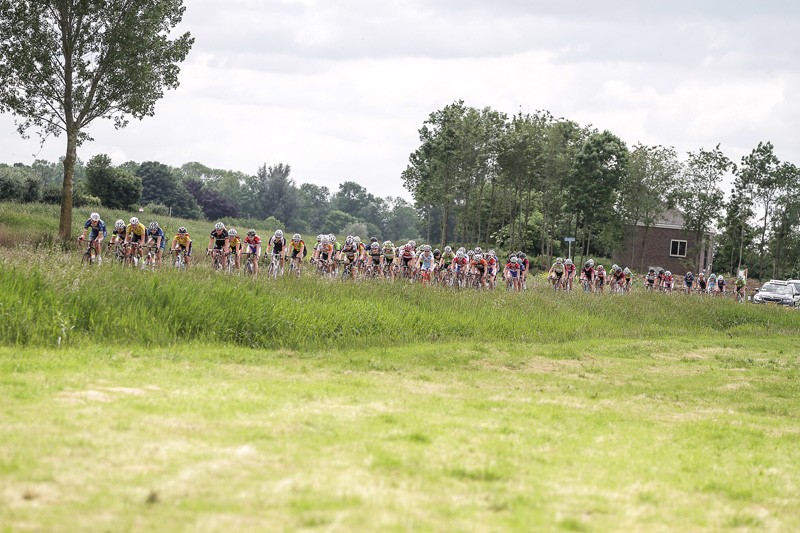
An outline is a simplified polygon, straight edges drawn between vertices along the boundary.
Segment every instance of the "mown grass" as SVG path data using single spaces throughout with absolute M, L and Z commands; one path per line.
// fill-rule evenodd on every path
M 399 344 L 459 339 L 510 342 L 551 342 L 595 338 L 658 338 L 668 335 L 705 334 L 708 330 L 727 337 L 799 332 L 800 316 L 792 311 L 744 305 L 705 298 L 676 295 L 633 294 L 625 296 L 566 294 L 555 296 L 546 287 L 525 293 L 450 291 L 398 283 L 331 283 L 308 276 L 301 279 L 255 279 L 217 274 L 200 265 L 186 273 L 165 268 L 155 273 L 129 269 L 107 262 L 99 268 L 80 268 L 76 254 L 34 254 L 21 251 L 1 255 L 0 336 L 6 345 L 66 346 L 93 343 L 159 345 L 201 341 L 264 348 L 350 348 L 366 343 Z
M 795 339 L 743 337 L 721 342 L 715 333 L 661 340 L 601 339 L 554 343 L 438 342 L 396 347 L 366 343 L 354 350 L 262 350 L 195 343 L 168 347 L 0 348 L 0 493 L 0 522 L 10 529 L 73 530 L 463 530 L 663 531 L 749 529 L 790 530 L 800 521 L 800 496 L 795 488 L 800 471 L 799 353 Z

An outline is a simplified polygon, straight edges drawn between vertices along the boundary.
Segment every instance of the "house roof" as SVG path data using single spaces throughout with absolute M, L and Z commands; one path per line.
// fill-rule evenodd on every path
M 654 224 L 650 225 L 650 227 L 673 229 L 684 229 L 684 220 L 683 213 L 674 207 L 663 212 L 659 217 Z M 638 226 L 645 226 L 645 224 L 639 221 Z

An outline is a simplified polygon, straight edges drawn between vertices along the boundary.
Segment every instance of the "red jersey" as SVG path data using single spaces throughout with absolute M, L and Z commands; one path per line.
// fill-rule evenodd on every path
M 246 244 L 256 246 L 261 244 L 261 239 L 258 235 L 252 236 L 247 236 L 245 237 L 244 242 Z

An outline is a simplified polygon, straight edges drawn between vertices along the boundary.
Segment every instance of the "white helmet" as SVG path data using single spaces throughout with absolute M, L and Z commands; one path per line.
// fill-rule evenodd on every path
M 115 223 L 115 227 L 116 229 L 120 229 L 125 227 L 125 224 L 123 220 L 122 219 L 118 219 Z
M 220 222 L 217 222 L 214 227 L 216 231 L 217 230 L 224 230 L 225 228 L 225 227 L 224 223 Z
M 569 258 L 568 257 L 565 261 L 565 264 L 568 265 L 572 265 L 573 263 L 573 261 Z
M 665 270 L 665 274 L 667 277 L 672 276 L 672 275 L 671 271 L 667 270 L 666 272 Z
M 446 253 L 450 253 L 452 252 L 452 248 L 448 245 L 449 246 L 445 246 L 444 251 Z
M 159 226 L 157 221 L 152 221 L 149 225 L 149 229 L 151 230 L 155 230 L 158 229 Z
M 230 236 L 237 236 L 238 234 L 237 230 L 235 228 L 231 228 L 228 232 Z
M 476 261 L 480 261 L 483 259 L 483 255 L 480 253 L 475 253 L 473 256 L 473 260 Z
M 317 242 L 321 242 L 323 238 L 323 235 L 322 234 L 318 234 L 317 238 Z
M 361 242 L 361 240 L 359 236 L 354 236 L 354 238 L 353 239 L 356 244 L 360 244 Z
M 298 242 L 301 240 L 301 236 L 299 233 L 295 233 L 292 238 L 293 241 Z
M 482 254 L 482 248 L 480 246 L 476 246 L 474 250 L 476 254 Z
M 275 237 L 280 239 L 281 238 L 283 237 L 283 231 L 279 229 L 275 231 Z
M 424 245 L 422 248 L 423 252 L 430 252 L 431 250 L 431 246 L 429 245 Z
M 510 258 L 510 262 L 514 264 L 518 264 L 519 262 L 519 260 L 517 256 L 513 256 Z
M 100 216 L 98 213 L 94 212 L 90 214 L 90 220 L 95 221 L 95 222 L 100 220 Z
M 328 237 L 331 243 L 335 243 L 336 241 L 336 236 L 333 234 L 329 234 Z
M 413 240 L 411 240 L 407 243 L 413 248 L 417 247 L 416 246 L 416 242 Z
M 720 274 L 717 278 L 718 281 L 724 281 L 724 279 L 723 275 Z
M 321 240 L 321 243 L 324 244 L 330 244 L 331 241 L 330 240 L 328 236 L 323 236 Z
M 130 218 L 130 224 L 135 226 L 139 224 L 139 220 L 136 216 Z
M 629 275 L 631 272 L 629 268 L 627 267 L 625 268 L 624 269 L 624 274 Z

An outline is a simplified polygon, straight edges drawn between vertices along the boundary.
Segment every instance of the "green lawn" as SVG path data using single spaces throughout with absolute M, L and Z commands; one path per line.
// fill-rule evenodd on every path
M 115 348 L 88 346 L 79 349 L 1 348 L 0 357 L 0 522 L 11 530 L 239 530 L 317 528 L 327 530 L 671 530 L 740 528 L 788 530 L 800 523 L 800 447 L 800 393 L 797 336 L 726 340 L 702 336 L 654 340 L 576 341 L 552 344 L 450 342 L 392 347 L 391 343 L 366 345 L 357 350 L 275 351 L 191 344 L 161 348 Z

